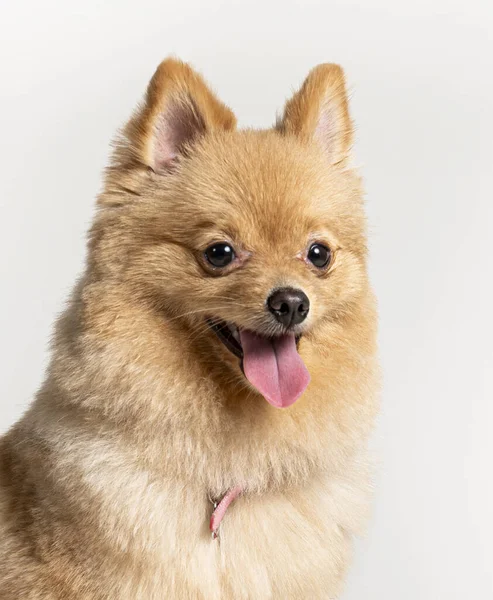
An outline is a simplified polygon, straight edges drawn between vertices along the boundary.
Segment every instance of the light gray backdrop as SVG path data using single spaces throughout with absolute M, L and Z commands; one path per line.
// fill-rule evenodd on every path
M 378 479 L 374 516 L 366 541 L 359 542 L 345 600 L 491 600 L 493 596 L 493 449 L 492 314 L 493 20 L 491 0 L 386 0 L 304 1 L 98 0 L 70 1 L 0 0 L 0 51 L 1 73 L 0 122 L 1 369 L 0 430 L 5 430 L 18 418 L 40 383 L 47 360 L 46 350 L 52 323 L 84 261 L 85 238 L 111 137 L 133 108 L 158 62 L 171 52 L 195 64 L 237 113 L 242 126 L 266 126 L 311 67 L 322 61 L 338 61 L 345 67 L 352 92 L 351 109 L 357 125 L 356 155 L 366 180 L 371 228 L 372 277 L 380 300 L 382 357 L 385 375 L 383 411 L 375 441 L 382 463 Z

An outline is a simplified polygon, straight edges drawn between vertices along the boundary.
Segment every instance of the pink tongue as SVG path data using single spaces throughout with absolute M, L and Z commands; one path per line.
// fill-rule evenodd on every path
M 310 375 L 297 351 L 295 337 L 294 335 L 286 335 L 271 340 L 259 336 L 249 331 L 240 331 L 240 335 L 243 352 L 243 367 L 245 375 L 250 382 L 265 398 L 272 405 L 279 408 L 288 407 L 298 399 L 307 387 L 310 380 Z

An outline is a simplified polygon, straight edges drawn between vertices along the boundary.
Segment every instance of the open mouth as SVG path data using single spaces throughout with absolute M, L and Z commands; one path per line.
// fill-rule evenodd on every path
M 208 320 L 208 324 L 228 350 L 241 359 L 243 358 L 243 351 L 239 331 L 236 325 L 232 324 L 228 324 L 225 322 L 213 322 L 212 320 Z
M 298 347 L 301 336 L 291 333 L 287 333 L 274 337 L 266 337 L 255 332 L 238 328 L 236 325 L 224 322 L 217 322 L 209 320 L 208 323 L 219 339 L 231 353 L 240 358 L 242 371 L 249 382 L 272 405 L 279 408 L 287 407 L 294 403 L 302 394 L 308 385 L 311 377 L 298 352 Z

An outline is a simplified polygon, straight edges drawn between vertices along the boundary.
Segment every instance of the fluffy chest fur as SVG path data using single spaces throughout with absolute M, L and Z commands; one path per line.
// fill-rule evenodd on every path
M 212 507 L 202 481 L 190 479 L 188 474 L 159 475 L 143 467 L 136 457 L 117 441 L 76 427 L 72 432 L 67 422 L 67 436 L 49 435 L 55 428 L 48 426 L 36 441 L 38 449 L 50 447 L 52 471 L 43 474 L 45 495 L 42 502 L 36 505 L 38 516 L 35 531 L 40 558 L 49 566 L 50 576 L 65 579 L 74 598 L 158 599 L 163 597 L 196 598 L 335 598 L 340 589 L 349 560 L 352 535 L 360 530 L 367 514 L 368 472 L 364 454 L 357 452 L 346 462 L 344 472 L 332 472 L 314 467 L 298 483 L 244 493 L 230 508 L 221 526 L 219 540 L 211 540 L 208 523 Z M 34 464 L 28 480 L 36 481 L 39 465 Z M 31 449 L 27 448 L 22 459 L 28 458 Z M 53 590 L 59 589 L 52 580 Z
M 335 597 L 340 590 L 350 554 L 351 535 L 358 530 L 366 513 L 366 491 L 361 476 L 365 476 L 359 465 L 358 471 L 340 478 L 312 478 L 302 486 L 283 491 L 243 496 L 232 505 L 221 527 L 220 539 L 213 541 L 208 530 L 208 519 L 211 509 L 202 489 L 189 486 L 180 489 L 173 485 L 141 492 L 123 502 L 113 497 L 113 509 L 122 521 L 116 523 L 118 540 L 125 545 L 130 561 L 114 579 L 110 578 L 114 598 L 135 598 L 187 597 L 194 598 L 320 598 Z M 124 540 L 122 523 L 133 524 Z M 146 516 L 135 522 L 136 513 Z

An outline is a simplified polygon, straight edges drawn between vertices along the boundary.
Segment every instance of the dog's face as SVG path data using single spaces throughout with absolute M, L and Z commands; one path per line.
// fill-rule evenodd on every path
M 126 208 L 129 268 L 125 271 L 137 290 L 155 301 L 155 306 L 170 318 L 187 324 L 198 345 L 205 339 L 219 361 L 243 375 L 273 406 L 288 407 L 302 394 L 310 379 L 309 366 L 304 364 L 297 349 L 326 322 L 340 319 L 361 294 L 366 282 L 366 246 L 359 178 L 345 165 L 352 135 L 341 70 L 331 64 L 313 71 L 298 94 L 286 105 L 285 116 L 272 131 L 235 131 L 233 114 L 213 97 L 200 78 L 183 64 L 168 60 L 159 68 L 150 85 L 145 106 L 126 128 L 127 144 L 121 147 L 122 178 L 132 182 L 132 171 L 139 172 L 138 196 Z

